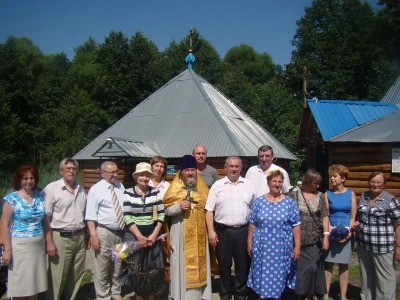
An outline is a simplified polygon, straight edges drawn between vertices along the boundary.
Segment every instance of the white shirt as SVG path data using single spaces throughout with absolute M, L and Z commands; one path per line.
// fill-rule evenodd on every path
M 283 174 L 284 177 L 282 189 L 282 193 L 288 193 L 290 189 L 290 181 L 288 173 L 282 168 L 274 164 L 271 164 L 270 168 L 264 172 L 262 170 L 260 164 L 248 169 L 245 178 L 250 180 L 255 185 L 256 191 L 256 196 L 258 197 L 264 195 L 269 192 L 269 188 L 267 184 L 267 172 L 275 170 L 280 170 Z
M 48 184 L 43 190 L 46 215 L 49 216 L 50 224 L 53 229 L 76 230 L 84 229 L 85 225 L 84 220 L 84 215 L 87 197 L 82 185 L 76 184 L 73 194 L 68 188 L 62 178 L 59 180 Z
M 252 182 L 240 176 L 236 183 L 232 183 L 226 176 L 213 184 L 210 190 L 205 208 L 208 211 L 215 211 L 215 221 L 228 226 L 237 226 L 247 224 L 250 210 L 251 201 L 255 198 L 255 188 Z
M 159 187 L 156 187 L 159 191 L 158 197 L 161 199 L 163 199 L 164 196 L 166 191 L 167 191 L 170 185 L 170 183 L 164 180 L 162 180 L 158 186 Z M 154 187 L 152 180 L 150 180 L 148 185 L 152 187 Z
M 91 187 L 89 191 L 88 196 L 85 219 L 96 222 L 105 226 L 110 229 L 115 230 L 120 230 L 120 227 L 118 226 L 116 213 L 114 207 L 112 200 L 112 196 L 110 186 L 112 184 L 103 179 Z M 123 211 L 123 204 L 125 187 L 121 183 L 116 181 L 114 184 L 114 190 Z

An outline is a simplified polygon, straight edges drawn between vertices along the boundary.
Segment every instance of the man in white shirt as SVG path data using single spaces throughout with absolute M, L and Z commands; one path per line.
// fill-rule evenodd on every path
M 49 220 L 52 229 L 46 236 L 46 247 L 49 258 L 48 278 L 49 282 L 49 288 L 46 292 L 45 299 L 52 300 L 60 300 L 63 293 L 63 300 L 75 300 L 84 275 L 86 251 L 85 243 L 86 227 L 84 221 L 84 214 L 86 203 L 86 194 L 82 186 L 76 182 L 79 165 L 75 159 L 69 158 L 61 160 L 60 169 L 61 179 L 47 185 L 43 191 L 46 215 Z
M 283 194 L 288 194 L 291 186 L 289 176 L 287 172 L 282 168 L 272 163 L 275 159 L 272 147 L 268 145 L 262 145 L 258 150 L 258 154 L 259 164 L 248 169 L 245 177 L 251 181 L 255 185 L 257 197 L 264 195 L 270 191 L 267 184 L 267 173 L 270 171 L 279 169 L 283 174 L 284 178 L 283 182 L 282 191 Z
M 94 269 L 94 282 L 97 300 L 121 300 L 121 286 L 119 281 L 119 277 L 121 270 L 121 262 L 115 262 L 110 260 L 110 248 L 117 244 L 121 243 L 123 239 L 125 222 L 121 221 L 125 188 L 117 179 L 119 170 L 114 162 L 110 161 L 104 161 L 101 166 L 101 178 L 103 179 L 89 189 L 86 213 L 86 218 L 90 235 L 90 239 L 92 247 L 95 252 Z M 118 205 L 121 210 L 118 209 Z
M 242 169 L 242 162 L 240 158 L 236 156 L 231 156 L 226 159 L 225 166 L 227 176 L 214 183 L 210 190 L 205 207 L 206 211 L 206 219 L 209 243 L 212 247 L 216 247 L 219 267 L 220 281 L 220 296 L 222 300 L 230 300 L 233 293 L 235 300 L 243 300 L 247 299 L 246 288 L 249 258 L 247 251 L 248 221 L 251 202 L 255 196 L 255 188 L 252 182 L 240 176 Z M 235 267 L 235 288 L 230 285 L 232 257 L 233 258 Z

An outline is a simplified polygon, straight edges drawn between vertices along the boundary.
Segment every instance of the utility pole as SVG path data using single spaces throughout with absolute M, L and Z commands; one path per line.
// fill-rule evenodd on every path
M 303 94 L 304 104 L 304 108 L 308 107 L 307 106 L 307 75 L 308 77 L 310 73 L 307 69 L 307 67 L 304 67 L 304 70 L 302 75 L 301 76 L 303 79 Z

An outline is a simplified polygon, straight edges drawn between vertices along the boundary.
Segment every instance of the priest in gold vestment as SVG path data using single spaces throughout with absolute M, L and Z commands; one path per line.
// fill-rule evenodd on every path
M 170 218 L 169 222 L 170 240 L 169 250 L 170 270 L 171 283 L 170 284 L 170 291 L 172 299 L 177 300 L 192 300 L 211 299 L 212 294 L 211 287 L 211 279 L 210 256 L 208 240 L 205 217 L 205 206 L 209 190 L 201 176 L 197 176 L 197 170 L 196 159 L 190 155 L 184 155 L 180 161 L 180 170 L 172 182 L 163 199 L 163 203 L 166 214 Z

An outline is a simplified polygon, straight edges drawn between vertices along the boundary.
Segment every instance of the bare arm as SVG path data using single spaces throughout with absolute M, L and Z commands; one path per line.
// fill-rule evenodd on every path
M 400 222 L 398 222 L 394 224 L 395 230 L 396 241 L 395 242 L 395 258 L 399 263 L 400 259 Z
M 214 228 L 214 215 L 213 211 L 206 211 L 206 221 L 208 234 L 209 244 L 214 248 L 216 247 L 218 242 L 218 238 Z
M 57 255 L 58 251 L 54 242 L 54 241 L 52 233 L 52 229 L 50 223 L 49 217 L 46 214 L 43 220 L 43 225 L 46 243 L 46 248 L 47 254 L 51 257 Z
M 357 203 L 356 196 L 354 192 L 355 191 L 352 191 L 351 200 L 351 205 L 350 220 L 350 224 L 349 228 L 351 229 L 353 226 L 356 219 L 357 209 Z
M 4 202 L 3 207 L 3 211 L 1 219 L 2 228 L 1 228 L 3 239 L 4 246 L 3 263 L 6 264 L 10 263 L 12 259 L 11 235 L 10 230 L 12 217 L 13 215 L 13 210 L 11 206 L 8 202 Z
M 292 256 L 293 256 L 294 260 L 296 260 L 299 258 L 301 250 L 301 225 L 299 225 L 292 228 L 294 239 L 294 248 Z
M 247 245 L 247 250 L 250 257 L 252 256 L 252 249 L 253 251 L 252 244 L 252 239 L 255 228 L 256 227 L 252 224 L 249 224 L 248 230 Z
M 152 246 L 155 242 L 162 227 L 162 223 L 161 222 L 157 222 L 157 224 L 154 229 L 151 235 L 147 237 L 147 246 Z

